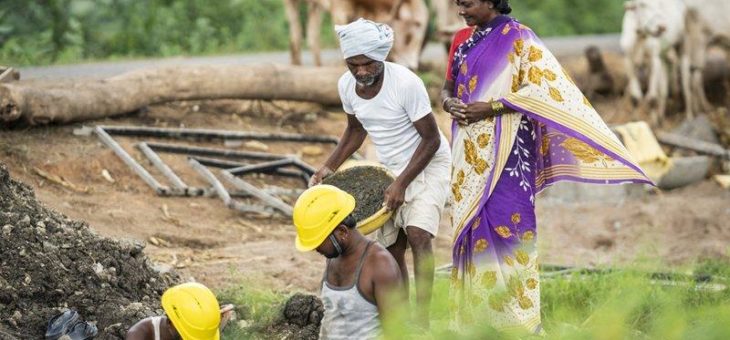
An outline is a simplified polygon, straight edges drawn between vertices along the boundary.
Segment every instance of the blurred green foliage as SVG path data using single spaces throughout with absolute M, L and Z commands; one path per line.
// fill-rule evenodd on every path
M 272 50 L 286 50 L 288 46 L 288 25 L 281 0 L 4 0 L 0 0 L 0 64 L 23 65 L 61 63 L 98 59 L 161 56 L 239 53 Z M 579 1 L 575 0 L 521 0 L 512 2 L 514 16 L 537 31 L 541 36 L 615 32 L 619 31 L 623 2 L 614 0 Z M 321 34 L 324 46 L 335 46 L 331 21 L 327 16 Z M 300 10 L 302 22 L 306 17 L 306 10 L 303 6 Z
M 541 301 L 542 325 L 547 334 L 541 337 L 500 333 L 487 326 L 486 315 L 471 327 L 465 327 L 456 333 L 449 327 L 452 321 L 449 307 L 451 298 L 449 280 L 444 277 L 436 277 L 431 312 L 431 331 L 415 328 L 409 318 L 416 304 L 403 304 L 401 310 L 389 311 L 391 318 L 384 323 L 385 339 L 409 339 L 426 340 L 449 339 L 670 339 L 730 339 L 730 274 L 730 266 L 724 258 L 702 262 L 689 267 L 670 267 L 659 264 L 647 267 L 645 263 L 636 263 L 635 267 L 619 268 L 598 268 L 592 272 L 553 275 L 543 271 L 541 281 Z M 288 293 L 275 293 L 251 282 L 231 288 L 220 294 L 221 301 L 235 303 L 237 312 L 244 323 L 232 325 L 226 331 L 222 339 L 271 339 L 276 335 L 267 333 L 271 324 L 276 321 Z M 412 288 L 411 297 L 416 293 Z

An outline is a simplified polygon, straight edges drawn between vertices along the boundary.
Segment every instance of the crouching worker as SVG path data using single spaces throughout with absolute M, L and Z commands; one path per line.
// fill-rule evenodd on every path
M 297 233 L 295 244 L 298 250 L 304 252 L 314 250 L 327 258 L 322 285 L 321 296 L 325 310 L 320 331 L 320 339 L 374 339 L 381 333 L 381 325 L 386 310 L 392 310 L 389 305 L 399 303 L 395 300 L 402 291 L 400 272 L 397 264 L 391 254 L 384 248 L 375 242 L 367 239 L 356 228 L 356 222 L 351 214 L 355 207 L 355 199 L 349 194 L 331 185 L 317 185 L 306 190 L 298 199 L 294 207 L 293 220 Z
M 232 314 L 233 305 L 226 305 L 221 309 L 215 296 L 210 289 L 199 283 L 185 283 L 170 288 L 162 295 L 161 303 L 166 315 L 162 316 L 150 317 L 140 321 L 130 328 L 126 336 L 126 340 L 220 340 L 220 332 Z

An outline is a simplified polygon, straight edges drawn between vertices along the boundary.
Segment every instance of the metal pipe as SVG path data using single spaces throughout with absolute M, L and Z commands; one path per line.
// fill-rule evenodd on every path
M 220 181 L 216 177 L 211 171 L 201 164 L 196 160 L 192 158 L 188 158 L 188 162 L 195 171 L 203 177 L 206 181 L 212 185 L 217 195 L 224 203 L 227 207 L 231 201 L 231 196 Z
M 264 206 L 243 204 L 232 199 L 230 194 L 223 185 L 212 172 L 193 158 L 189 158 L 188 161 L 195 171 L 197 172 L 209 182 L 213 187 L 218 196 L 228 208 L 234 209 L 243 212 L 272 213 L 271 209 Z
M 162 128 L 131 126 L 102 126 L 109 134 L 119 135 L 149 137 L 191 138 L 206 139 L 220 138 L 238 140 L 246 140 L 250 139 L 255 140 L 281 141 L 292 142 L 307 142 L 316 143 L 337 144 L 339 140 L 335 137 L 322 135 L 311 135 L 287 133 L 276 133 L 245 131 L 236 131 L 205 129 L 175 128 Z
M 230 173 L 225 170 L 221 170 L 220 172 L 224 179 L 225 179 L 235 187 L 240 190 L 244 191 L 259 199 L 268 205 L 284 213 L 287 217 L 291 217 L 293 213 L 293 208 L 289 205 L 277 198 L 246 182 Z
M 249 164 L 238 162 L 205 157 L 196 156 L 195 159 L 202 164 L 206 166 L 227 169 L 241 167 L 246 166 Z M 309 181 L 309 175 L 303 172 L 298 170 L 282 169 L 276 169 L 270 172 L 264 172 L 273 175 L 288 177 L 298 178 L 303 180 L 306 185 Z
M 284 159 L 268 162 L 246 165 L 229 169 L 226 170 L 233 175 L 239 176 L 254 172 L 258 173 L 259 172 L 263 173 L 272 171 L 285 166 L 292 165 L 295 161 L 291 158 Z
M 137 146 L 142 152 L 153 164 L 173 185 L 175 187 L 183 190 L 187 190 L 188 185 L 184 183 L 164 161 L 144 142 L 136 144 Z
M 292 165 L 293 165 L 299 168 L 310 176 L 311 176 L 318 170 L 306 163 L 297 158 L 296 157 L 293 161 Z
M 170 195 L 170 191 L 169 187 L 163 186 L 143 167 L 139 164 L 101 127 L 97 126 L 94 131 L 103 143 L 114 151 L 116 155 L 136 173 L 159 195 L 165 196 Z
M 154 150 L 159 152 L 200 156 L 212 156 L 239 159 L 266 160 L 278 160 L 286 158 L 291 156 L 277 154 L 234 150 L 211 148 L 172 144 L 148 142 L 147 145 Z

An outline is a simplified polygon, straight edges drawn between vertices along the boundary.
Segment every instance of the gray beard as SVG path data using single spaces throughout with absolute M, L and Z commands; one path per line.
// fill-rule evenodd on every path
M 362 80 L 356 80 L 357 85 L 360 87 L 367 87 L 371 86 L 375 83 L 376 77 L 368 77 Z
M 386 66 L 382 63 L 381 62 L 379 72 L 372 76 L 365 77 L 361 79 L 356 79 L 356 84 L 360 87 L 368 87 L 373 85 L 376 81 L 384 72 L 384 66 Z

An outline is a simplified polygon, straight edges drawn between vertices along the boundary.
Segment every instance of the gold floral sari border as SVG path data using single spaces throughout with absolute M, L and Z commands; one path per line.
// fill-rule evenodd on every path
M 509 101 L 517 105 L 521 106 L 534 112 L 545 112 L 549 114 L 545 116 L 563 125 L 573 125 L 581 129 L 578 132 L 598 142 L 607 149 L 628 160 L 632 160 L 630 156 L 624 153 L 624 148 L 614 140 L 602 134 L 592 126 L 571 115 L 553 107 L 533 99 L 520 96 L 516 94 L 510 94 L 505 98 Z

